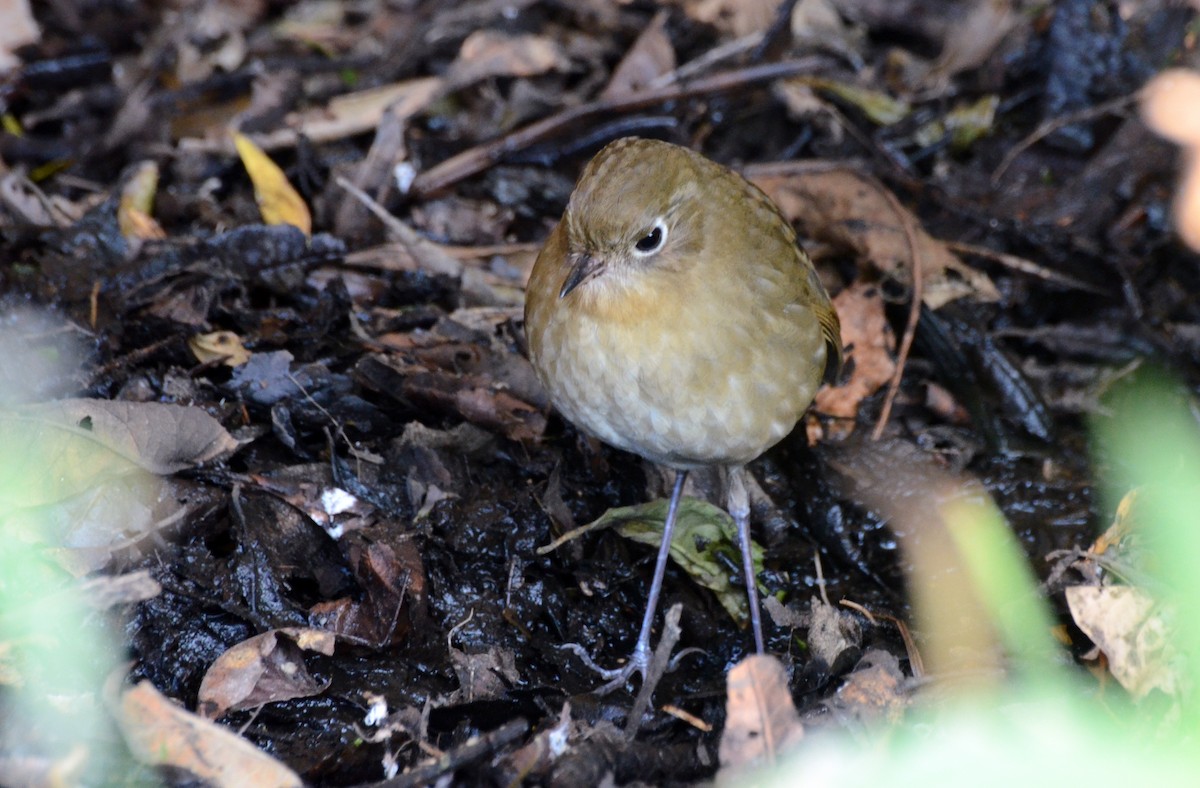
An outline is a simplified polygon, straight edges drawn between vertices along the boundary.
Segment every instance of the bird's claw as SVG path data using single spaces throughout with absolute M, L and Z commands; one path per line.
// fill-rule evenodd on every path
M 636 648 L 625 665 L 619 668 L 609 669 L 601 667 L 581 645 L 576 643 L 567 643 L 559 647 L 571 651 L 582 661 L 587 668 L 601 676 L 605 683 L 592 692 L 597 695 L 603 696 L 624 687 L 635 674 L 640 674 L 645 682 L 650 664 L 650 653 L 648 648 Z

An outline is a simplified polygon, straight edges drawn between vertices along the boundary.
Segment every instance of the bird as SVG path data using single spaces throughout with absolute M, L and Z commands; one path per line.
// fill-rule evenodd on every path
M 811 261 L 798 242 L 793 227 L 767 195 L 736 172 L 688 148 L 659 140 L 625 136 L 604 146 L 583 169 L 563 214 L 538 253 L 527 284 L 524 319 L 529 357 L 555 408 L 565 419 L 600 441 L 677 471 L 644 614 L 635 648 L 622 668 L 603 670 L 576 643 L 569 646 L 607 681 L 599 693 L 621 687 L 636 673 L 647 679 L 652 628 L 680 501 L 689 471 L 714 465 L 727 468 L 726 507 L 736 524 L 756 651 L 765 652 L 750 544 L 750 506 L 744 478 L 746 464 L 787 436 L 805 413 L 822 381 L 834 381 L 843 363 L 839 319 Z

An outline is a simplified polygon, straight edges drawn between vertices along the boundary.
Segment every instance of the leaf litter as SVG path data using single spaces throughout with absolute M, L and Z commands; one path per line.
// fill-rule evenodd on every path
M 3 524 L 91 583 L 127 576 L 148 579 L 109 608 L 136 663 L 111 708 L 125 735 L 124 756 L 82 755 L 101 770 L 163 763 L 221 785 L 254 772 L 267 784 L 458 780 L 574 784 L 703 780 L 778 753 L 839 720 L 902 720 L 925 647 L 941 672 L 945 633 L 908 607 L 900 574 L 937 572 L 891 504 L 939 499 L 925 487 L 900 483 L 896 468 L 966 470 L 999 503 L 1032 559 L 1074 550 L 1047 591 L 1100 650 L 1080 658 L 1117 678 L 1134 699 L 1188 691 L 1175 674 L 1171 626 L 1132 570 L 1112 583 L 1113 558 L 1079 558 L 1102 517 L 1074 402 L 1094 412 L 1149 358 L 1175 366 L 1192 386 L 1200 315 L 1190 297 L 1193 262 L 1169 237 L 1192 238 L 1193 177 L 1184 173 L 1169 226 L 1175 172 L 1140 122 L 1117 114 L 1140 95 L 1151 127 L 1191 150 L 1191 127 L 1152 102 L 1191 83 L 1182 71 L 1139 93 L 1167 51 L 1191 58 L 1184 31 L 1194 11 L 1158 2 L 1081 14 L 1082 3 L 1031 9 L 985 0 L 944 15 L 927 3 L 704 3 L 510 4 L 513 16 L 497 18 L 491 3 L 339 9 L 329 4 L 184 4 L 170 13 L 139 6 L 130 19 L 75 2 L 34 9 L 15 62 L 0 141 L 4 319 L 20 339 L 0 342 Z M 521 290 L 535 251 L 557 217 L 582 162 L 607 140 L 627 134 L 662 135 L 743 170 L 777 201 L 812 253 L 841 314 L 849 364 L 840 386 L 823 390 L 805 428 L 757 463 L 755 518 L 764 528 L 759 583 L 772 598 L 771 657 L 745 659 L 740 567 L 723 512 L 695 498 L 667 585 L 684 656 L 641 698 L 588 696 L 596 682 L 561 645 L 572 642 L 606 658 L 624 653 L 636 632 L 662 502 L 617 508 L 661 493 L 661 476 L 576 434 L 551 412 L 522 353 Z M 352 748 L 370 698 L 384 698 L 395 719 Z M 624 526 L 576 534 L 570 548 L 543 555 L 563 525 L 623 521 Z M 959 632 L 987 670 L 1001 663 L 986 632 Z M 217 728 L 160 696 L 225 714 Z M 308 632 L 323 639 L 319 656 L 291 650 Z M 890 408 L 883 443 L 864 438 Z M 32 737 L 0 755 L 40 753 Z M 50 306 L 53 318 L 28 317 L 29 302 Z

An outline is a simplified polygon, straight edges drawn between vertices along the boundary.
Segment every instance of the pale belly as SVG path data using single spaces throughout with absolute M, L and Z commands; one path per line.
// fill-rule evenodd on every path
M 825 345 L 818 330 L 797 331 L 795 315 L 785 321 L 762 318 L 753 326 L 688 326 L 684 330 L 705 332 L 713 342 L 679 342 L 678 334 L 630 335 L 579 319 L 568 324 L 550 321 L 536 362 L 556 407 L 567 419 L 606 443 L 673 467 L 747 463 L 788 434 L 810 404 L 824 367 Z M 718 357 L 708 351 L 711 346 L 728 344 L 739 351 Z M 693 346 L 697 352 L 680 353 L 683 346 Z

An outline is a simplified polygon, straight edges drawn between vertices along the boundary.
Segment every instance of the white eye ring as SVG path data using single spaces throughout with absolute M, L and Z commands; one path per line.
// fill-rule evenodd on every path
M 635 255 L 644 257 L 654 254 L 663 248 L 667 239 L 668 229 L 663 219 L 659 218 L 648 232 L 634 244 L 633 251 Z

